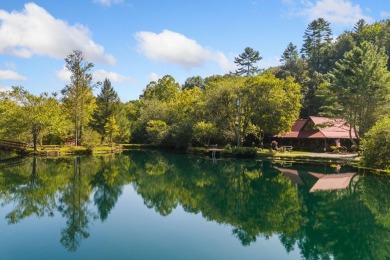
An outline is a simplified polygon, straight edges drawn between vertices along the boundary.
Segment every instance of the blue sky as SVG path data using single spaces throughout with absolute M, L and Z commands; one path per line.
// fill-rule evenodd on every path
M 290 41 L 301 48 L 303 34 L 309 22 L 317 18 L 322 17 L 329 21 L 335 37 L 345 30 L 351 30 L 356 22 L 363 17 L 369 23 L 390 18 L 390 5 L 387 0 L 211 0 L 89 0 L 38 0 L 29 2 L 21 0 L 0 0 L 0 91 L 6 90 L 13 86 L 21 86 L 35 94 L 46 92 L 60 92 L 69 80 L 69 74 L 64 68 L 65 63 L 64 58 L 74 50 L 82 50 L 87 61 L 94 62 L 93 75 L 95 80 L 103 80 L 108 77 L 123 102 L 137 99 L 149 82 L 167 74 L 171 75 L 181 84 L 189 77 L 198 75 L 205 77 L 216 74 L 224 74 L 235 69 L 233 61 L 248 46 L 260 52 L 263 59 L 257 64 L 262 68 L 277 65 L 280 57 Z

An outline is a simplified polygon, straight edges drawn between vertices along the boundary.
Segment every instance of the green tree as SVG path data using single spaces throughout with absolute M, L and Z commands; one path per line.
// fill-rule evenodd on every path
M 143 93 L 140 97 L 140 99 L 147 99 L 145 100 L 156 99 L 162 101 L 167 101 L 175 96 L 175 95 L 180 89 L 180 84 L 176 82 L 174 78 L 173 77 L 169 75 L 165 75 L 164 77 L 160 78 L 157 82 L 153 81 L 149 83 Z
M 86 62 L 81 51 L 75 50 L 65 58 L 66 65 L 65 66 L 67 70 L 71 73 L 70 82 L 61 92 L 63 95 L 63 102 L 69 117 L 74 125 L 75 142 L 76 146 L 79 144 L 79 140 L 82 136 L 83 129 L 87 126 L 92 116 L 92 113 L 96 105 L 92 90 L 92 75 L 89 71 L 94 67 L 93 63 Z
M 379 169 L 390 170 L 390 131 L 389 127 L 390 123 L 390 117 L 386 117 L 375 124 L 366 134 L 362 141 L 363 158 L 363 162 L 365 166 L 370 167 L 375 169 Z
M 235 57 L 234 63 L 238 64 L 238 69 L 236 70 L 234 74 L 239 75 L 244 75 L 248 76 L 251 75 L 255 75 L 259 73 L 260 69 L 254 65 L 258 62 L 258 61 L 262 59 L 259 52 L 254 50 L 250 47 L 246 47 L 243 53 L 241 54 L 237 57 Z
M 296 82 L 301 85 L 301 92 L 302 98 L 301 103 L 306 105 L 307 101 L 305 98 L 308 95 L 310 79 L 309 75 L 309 71 L 306 59 L 300 57 L 297 48 L 293 43 L 289 43 L 282 55 L 280 61 L 282 63 L 280 71 L 275 75 L 279 78 L 285 79 L 290 76 L 293 77 Z
M 303 38 L 304 43 L 303 44 L 301 51 L 307 59 L 310 68 L 317 72 L 323 73 L 327 73 L 331 69 L 332 45 L 332 32 L 330 28 L 330 23 L 322 18 L 318 18 L 310 23 L 305 31 Z
M 276 134 L 290 131 L 291 127 L 298 117 L 301 106 L 301 86 L 290 77 L 286 79 L 278 79 L 272 74 L 264 74 L 256 77 L 249 78 L 246 83 L 249 89 L 248 95 L 252 113 L 251 116 L 251 122 L 258 127 L 265 133 L 272 134 Z
M 149 120 L 147 124 L 146 129 L 150 142 L 155 145 L 160 145 L 166 136 L 168 128 L 167 124 L 163 121 L 159 120 Z
M 384 48 L 387 55 L 390 56 L 390 19 L 386 19 L 372 24 L 368 24 L 363 20 L 359 20 L 355 27 L 354 26 L 353 36 L 357 44 L 362 44 L 365 40 L 379 47 L 380 48 Z M 390 71 L 390 59 L 388 59 L 387 66 Z
M 131 133 L 134 124 L 136 119 L 132 117 L 134 112 L 130 104 L 132 103 L 128 103 L 124 104 L 120 102 L 118 111 L 115 116 L 116 123 L 118 124 L 118 135 L 114 138 L 115 142 L 120 143 L 127 143 L 130 141 Z
M 343 59 L 337 63 L 331 74 L 333 81 L 331 89 L 336 97 L 338 103 L 342 109 L 342 115 L 350 125 L 355 134 L 359 138 L 363 136 L 385 112 L 388 108 L 388 101 L 390 90 L 390 73 L 387 69 L 387 57 L 383 49 L 380 49 L 376 46 L 368 42 L 364 42 L 352 50 L 346 53 Z
M 18 104 L 11 107 L 6 114 L 5 120 L 6 130 L 9 134 L 13 133 L 14 136 L 21 135 L 29 133 L 31 137 L 26 140 L 33 142 L 34 151 L 37 151 L 38 140 L 42 138 L 45 135 L 51 134 L 64 135 L 67 128 L 67 121 L 62 113 L 60 104 L 54 97 L 50 97 L 47 93 L 44 93 L 39 96 L 32 95 L 21 87 L 13 87 L 12 91 L 6 94 L 8 99 Z
M 193 89 L 191 88 L 197 87 L 204 90 L 205 86 L 205 81 L 202 77 L 198 76 L 195 76 L 187 78 L 185 82 L 182 86 L 182 90 L 189 89 Z
M 100 94 L 96 97 L 96 109 L 94 110 L 90 124 L 93 130 L 97 131 L 102 137 L 106 136 L 105 126 L 108 122 L 111 117 L 118 114 L 120 105 L 120 100 L 117 93 L 112 86 L 110 80 L 106 78 L 103 83 Z
M 114 116 L 110 116 L 108 119 L 108 120 L 104 127 L 106 136 L 109 138 L 109 143 L 112 144 L 113 140 L 119 133 L 119 127 L 116 121 Z
M 243 94 L 245 78 L 231 75 L 226 75 L 226 76 L 214 79 L 207 84 L 203 102 L 204 119 L 205 121 L 213 123 L 218 129 L 218 138 L 220 142 L 237 142 L 237 145 L 241 145 L 242 138 L 245 137 L 247 128 L 249 126 L 250 118 L 248 107 L 247 95 Z
M 203 121 L 196 123 L 193 128 L 193 136 L 195 139 L 199 139 L 202 143 L 204 145 L 209 145 L 210 141 L 210 139 L 214 137 L 216 135 L 217 131 L 217 130 L 216 126 L 209 122 L 206 122 Z

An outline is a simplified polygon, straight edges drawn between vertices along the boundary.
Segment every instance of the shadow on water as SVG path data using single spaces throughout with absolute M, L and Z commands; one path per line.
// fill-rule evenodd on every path
M 141 196 L 146 207 L 154 210 L 162 216 L 170 215 L 179 205 L 188 213 L 201 213 L 206 220 L 230 226 L 232 234 L 246 247 L 260 238 L 266 239 L 276 235 L 287 252 L 299 250 L 302 258 L 309 259 L 384 259 L 390 256 L 389 240 L 390 232 L 390 181 L 389 177 L 359 173 L 348 167 L 337 165 L 278 165 L 269 161 L 225 159 L 215 160 L 207 158 L 148 151 L 135 151 L 120 155 L 96 157 L 42 158 L 28 158 L 24 164 L 0 169 L 0 206 L 12 205 L 11 210 L 4 216 L 9 224 L 16 224 L 29 216 L 48 217 L 58 213 L 66 221 L 59 234 L 61 243 L 68 251 L 77 251 L 82 241 L 91 235 L 91 224 L 95 221 L 105 222 L 122 194 L 124 186 L 132 184 L 137 194 Z

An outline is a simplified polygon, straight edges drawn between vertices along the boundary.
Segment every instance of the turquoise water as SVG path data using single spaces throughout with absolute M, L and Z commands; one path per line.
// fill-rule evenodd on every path
M 122 155 L 93 157 L 43 158 L 29 158 L 0 169 L 0 259 L 389 259 L 390 252 L 390 178 L 362 173 L 343 165 L 296 165 L 285 162 L 274 162 L 258 160 L 214 160 L 207 158 L 148 151 L 134 151 Z

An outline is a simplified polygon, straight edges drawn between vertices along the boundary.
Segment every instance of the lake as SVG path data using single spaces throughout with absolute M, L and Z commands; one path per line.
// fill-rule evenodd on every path
M 217 159 L 152 151 L 133 151 L 115 155 L 101 156 L 81 156 L 54 158 L 18 158 L 0 167 L 0 259 L 390 259 L 390 177 L 360 172 L 346 165 L 332 164 L 297 164 L 286 161 L 273 161 L 254 159 Z

